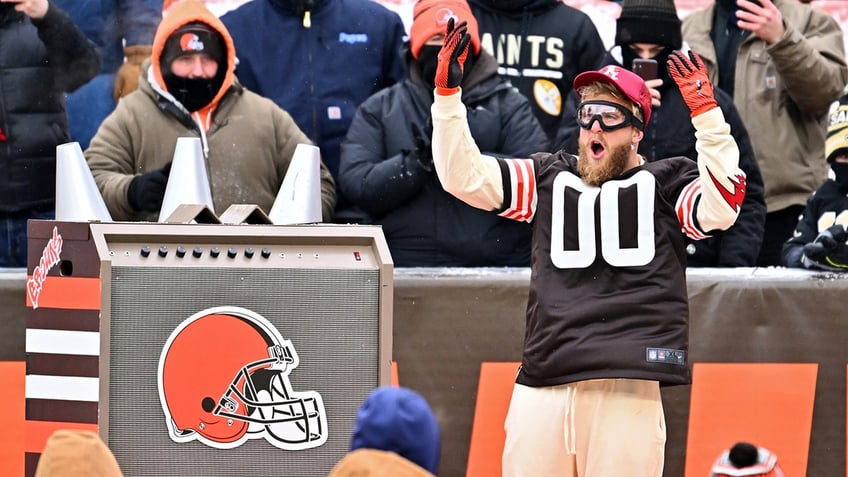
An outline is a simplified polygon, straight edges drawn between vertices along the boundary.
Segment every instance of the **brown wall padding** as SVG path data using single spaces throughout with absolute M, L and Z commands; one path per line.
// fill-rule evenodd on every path
M 799 362 L 819 364 L 807 476 L 839 475 L 845 472 L 846 368 L 848 361 L 848 309 L 845 304 L 848 288 L 848 277 L 777 269 L 692 270 L 688 279 L 691 313 L 690 362 Z M 485 361 L 520 361 L 529 270 L 520 269 L 396 269 L 394 281 L 394 360 L 398 363 L 400 383 L 424 393 L 441 422 L 443 433 L 443 453 L 440 477 L 459 477 L 465 474 L 480 364 Z M 25 316 L 23 271 L 0 270 L 0 360 L 24 360 Z M 683 476 L 688 416 L 689 386 L 663 389 L 668 435 L 665 477 Z

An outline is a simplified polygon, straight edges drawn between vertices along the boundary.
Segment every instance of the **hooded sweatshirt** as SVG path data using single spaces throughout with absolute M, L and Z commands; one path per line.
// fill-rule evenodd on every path
M 147 72 L 140 79 L 139 89 L 122 99 L 115 111 L 102 124 L 85 153 L 90 169 L 114 220 L 157 220 L 158 213 L 149 214 L 136 211 L 128 204 L 127 190 L 134 175 L 161 169 L 172 160 L 178 137 L 199 137 L 203 145 L 206 169 L 215 212 L 221 214 L 232 204 L 255 204 L 268 214 L 273 204 L 298 144 L 312 144 L 289 114 L 271 101 L 241 87 L 234 76 L 235 52 L 232 40 L 221 22 L 201 3 L 195 0 L 183 0 L 172 7 L 156 33 L 151 60 L 143 66 Z M 202 22 L 217 31 L 224 40 L 226 64 L 218 65 L 226 71 L 221 87 L 209 104 L 190 114 L 166 89 L 160 65 L 164 45 L 171 34 L 182 26 L 194 22 Z M 335 182 L 322 162 L 321 169 L 322 212 L 325 221 L 329 220 L 335 205 Z
M 574 77 L 581 72 L 598 69 L 605 54 L 605 48 L 596 27 L 588 15 L 557 0 L 469 0 L 472 11 L 477 19 L 483 49 L 493 55 L 500 65 L 499 74 L 510 80 L 515 87 L 528 98 L 535 114 L 550 139 L 555 137 L 561 118 L 566 97 L 571 90 Z

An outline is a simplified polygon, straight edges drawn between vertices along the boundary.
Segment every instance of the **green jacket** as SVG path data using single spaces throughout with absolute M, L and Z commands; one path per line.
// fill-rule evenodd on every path
M 257 204 L 265 213 L 269 213 L 290 163 L 291 157 L 298 143 L 312 144 L 294 122 L 289 114 L 269 100 L 245 89 L 235 81 L 215 109 L 205 139 L 208 149 L 206 164 L 215 212 L 221 215 L 231 204 Z M 115 110 L 102 124 L 85 153 L 88 164 L 113 219 L 117 221 L 156 221 L 159 215 L 135 211 L 129 206 L 127 190 L 134 175 L 162 168 L 172 159 L 178 137 L 201 137 L 200 130 L 188 114 L 157 85 L 150 74 L 142 75 L 138 90 L 123 98 Z M 331 219 L 336 200 L 334 180 L 323 162 L 321 168 L 322 210 L 324 222 Z
M 808 197 L 825 180 L 828 168 L 824 158 L 825 120 L 829 105 L 839 97 L 848 80 L 842 32 L 837 22 L 824 11 L 789 0 L 773 0 L 782 15 L 786 30 L 782 39 L 770 46 L 752 34 L 743 40 L 737 56 L 734 89 L 734 102 L 748 130 L 763 177 L 767 210 L 773 212 L 795 205 L 804 205 Z M 705 9 L 691 14 L 684 19 L 682 28 L 684 40 L 702 57 L 712 80 L 718 87 L 716 54 L 710 35 L 716 6 L 712 4 Z

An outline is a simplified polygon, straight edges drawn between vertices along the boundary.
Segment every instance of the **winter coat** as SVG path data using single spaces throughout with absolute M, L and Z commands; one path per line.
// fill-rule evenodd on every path
M 230 38 L 220 21 L 204 8 L 200 11 L 194 10 L 196 2 L 180 2 L 172 8 L 156 35 L 151 59 L 143 67 L 148 73 L 141 78 L 139 89 L 122 99 L 115 110 L 103 123 L 85 153 L 86 159 L 113 219 L 118 220 L 157 220 L 158 215 L 132 210 L 127 197 L 127 190 L 134 175 L 161 169 L 172 160 L 178 137 L 200 137 L 204 145 L 206 166 L 215 212 L 221 214 L 232 204 L 255 204 L 269 213 L 298 143 L 310 144 L 309 140 L 297 126 L 289 114 L 269 100 L 247 90 L 237 83 L 230 69 L 220 91 L 210 105 L 190 115 L 166 90 L 158 65 L 163 45 L 169 34 L 188 22 L 201 21 L 213 27 L 224 37 L 229 65 L 234 63 L 235 55 Z M 322 210 L 326 221 L 331 216 L 335 203 L 335 184 L 326 167 L 321 165 Z
M 115 73 L 124 62 L 124 46 L 151 45 L 155 31 L 162 18 L 162 0 L 53 0 L 56 4 L 70 16 L 91 42 L 96 45 L 103 58 L 101 73 Z
M 828 167 L 824 159 L 825 119 L 830 104 L 839 98 L 848 79 L 842 32 L 838 23 L 822 10 L 790 0 L 773 0 L 781 13 L 786 30 L 782 38 L 771 46 L 751 33 L 739 45 L 736 63 L 733 99 L 741 118 L 747 126 L 763 177 L 767 210 L 772 213 L 794 205 L 803 205 L 809 196 L 825 179 Z M 701 56 L 714 84 L 719 87 L 716 54 L 711 35 L 716 6 L 712 4 L 703 10 L 690 14 L 683 20 L 682 29 L 684 40 Z
M 806 244 L 814 242 L 818 234 L 837 224 L 844 225 L 848 211 L 848 195 L 840 189 L 838 184 L 833 179 L 827 179 L 808 200 L 805 209 L 800 217 L 792 237 L 783 245 L 781 264 L 791 268 L 806 268 L 802 263 L 803 248 Z
M 740 152 L 739 167 L 746 175 L 746 192 L 739 215 L 734 225 L 726 231 L 719 231 L 709 238 L 701 240 L 687 239 L 687 267 L 755 267 L 762 241 L 766 210 L 765 206 L 763 180 L 747 130 L 731 98 L 723 91 L 716 89 L 715 94 L 717 102 L 731 130 Z M 652 108 L 651 117 L 637 151 L 650 162 L 671 157 L 682 156 L 697 160 L 695 129 L 690 118 L 690 111 L 672 78 L 665 78 L 665 84 L 659 89 L 661 96 L 661 106 Z M 562 149 L 575 154 L 578 149 L 579 127 L 575 120 L 579 96 L 573 91 L 567 101 L 566 110 L 553 150 Z M 613 47 L 606 56 L 605 63 L 621 65 L 619 47 Z
M 557 0 L 469 0 L 472 11 L 477 20 L 483 49 L 495 57 L 500 66 L 499 73 L 529 99 L 532 109 L 551 141 L 554 137 L 560 124 L 565 100 L 572 87 L 575 76 L 582 72 L 599 68 L 605 51 L 604 45 L 594 24 L 588 15 Z
M 308 27 L 303 15 L 297 14 L 291 0 L 254 0 L 220 17 L 235 41 L 239 59 L 236 74 L 246 88 L 270 99 L 290 113 L 300 128 L 321 149 L 322 159 L 337 179 L 340 146 L 358 106 L 371 95 L 404 78 L 404 69 L 400 51 L 405 33 L 403 23 L 397 14 L 370 0 L 316 0 L 310 14 Z M 339 206 L 345 207 L 344 200 L 340 195 Z
M 444 191 L 431 165 L 416 160 L 413 124 L 417 125 L 429 141 L 431 133 L 430 107 L 433 101 L 433 90 L 420 79 L 417 64 L 408 57 L 410 78 L 376 94 L 363 103 L 356 115 L 343 145 L 338 183 L 344 194 L 383 228 L 395 265 L 400 266 L 528 266 L 530 253 L 530 228 L 528 224 L 516 222 L 467 205 Z M 472 135 L 483 153 L 508 157 L 523 156 L 542 149 L 547 141 L 525 98 L 497 75 L 497 64 L 490 55 L 482 53 L 463 80 L 462 89 Z
M 349 453 L 337 463 L 327 477 L 433 477 L 433 474 L 410 461 L 392 452 L 374 449 L 361 448 Z
M 51 3 L 44 17 L 36 21 L 14 10 L 14 4 L 0 4 L 0 212 L 9 213 L 31 210 L 52 210 L 55 206 L 56 146 L 70 141 L 63 93 L 74 91 L 95 76 L 100 69 L 100 57 L 95 48 L 64 12 Z

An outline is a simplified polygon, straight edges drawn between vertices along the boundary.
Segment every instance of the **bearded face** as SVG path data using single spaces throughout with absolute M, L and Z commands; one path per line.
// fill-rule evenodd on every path
M 631 147 L 630 143 L 614 145 L 609 145 L 603 137 L 590 137 L 585 140 L 581 138 L 578 148 L 579 158 L 577 165 L 579 175 L 586 184 L 598 187 L 608 180 L 618 177 L 627 169 Z M 599 153 L 605 153 L 602 159 L 592 158 Z

